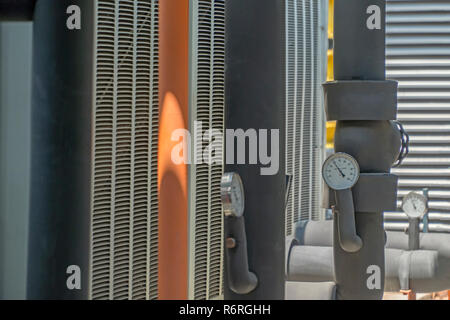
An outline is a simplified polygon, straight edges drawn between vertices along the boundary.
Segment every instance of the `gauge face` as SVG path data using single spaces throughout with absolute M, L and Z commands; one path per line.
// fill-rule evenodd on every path
M 411 218 L 421 218 L 428 211 L 427 198 L 421 194 L 415 192 L 411 192 L 405 196 L 402 202 L 402 210 Z
M 329 187 L 334 190 L 343 190 L 352 188 L 357 182 L 359 178 L 360 171 L 359 166 L 356 160 L 351 156 L 345 153 L 336 153 L 328 158 L 325 162 L 322 169 L 322 175 L 324 180 Z
M 225 216 L 230 216 L 239 217 L 243 215 L 244 211 L 245 202 L 244 195 L 244 190 L 242 181 L 240 177 L 237 173 L 226 173 L 222 176 L 221 185 L 221 198 Z

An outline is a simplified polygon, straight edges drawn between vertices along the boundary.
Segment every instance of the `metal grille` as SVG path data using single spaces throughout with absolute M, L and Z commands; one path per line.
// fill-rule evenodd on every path
M 224 115 L 225 57 L 225 0 L 191 0 L 192 18 L 192 37 L 191 100 L 191 132 L 195 131 L 196 137 L 194 153 L 201 161 L 203 152 L 210 143 L 202 140 L 202 134 L 210 130 L 224 133 Z M 219 164 L 196 164 L 191 167 L 190 190 L 190 235 L 191 241 L 190 278 L 190 299 L 210 299 L 217 298 L 223 295 L 223 216 L 220 195 L 220 182 L 223 171 L 223 161 Z M 215 141 L 216 145 L 217 156 L 223 159 L 223 141 Z M 199 126 L 195 127 L 195 122 L 201 123 L 201 131 Z
M 321 86 L 323 79 L 324 47 L 321 40 L 322 14 L 322 1 L 312 0 L 286 0 L 286 139 L 286 174 L 292 176 L 292 186 L 286 213 L 286 234 L 290 235 L 294 224 L 300 220 L 320 219 L 320 201 L 321 185 L 320 172 L 323 155 L 323 137 L 324 123 L 321 93 Z
M 435 1 L 399 0 L 387 0 L 387 78 L 399 80 L 399 112 L 398 119 L 403 123 L 411 138 L 410 154 L 401 167 L 391 171 L 399 176 L 399 207 L 401 198 L 410 191 L 429 187 L 430 205 L 430 231 L 450 231 L 450 124 L 450 49 L 450 2 L 446 0 Z M 396 213 L 385 213 L 386 229 L 402 229 L 407 226 L 406 216 L 400 210 Z
M 90 294 L 92 299 L 155 299 L 157 295 L 157 226 L 157 167 L 158 101 L 158 1 L 118 0 L 96 0 L 95 86 L 93 184 L 91 238 L 91 265 Z

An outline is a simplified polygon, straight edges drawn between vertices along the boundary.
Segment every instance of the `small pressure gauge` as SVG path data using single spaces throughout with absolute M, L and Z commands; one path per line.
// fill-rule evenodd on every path
M 414 192 L 410 192 L 403 198 L 402 205 L 402 210 L 407 214 L 409 218 L 421 218 L 428 212 L 427 198 L 421 194 Z
M 322 175 L 324 180 L 329 187 L 334 190 L 343 190 L 352 188 L 357 182 L 359 178 L 360 171 L 359 166 L 356 160 L 351 156 L 345 153 L 337 153 L 330 156 L 325 162 L 322 168 Z
M 244 210 L 245 201 L 244 194 L 244 189 L 242 181 L 239 174 L 231 172 L 223 174 L 221 182 L 221 199 L 224 212 L 225 216 L 239 217 L 243 216 Z

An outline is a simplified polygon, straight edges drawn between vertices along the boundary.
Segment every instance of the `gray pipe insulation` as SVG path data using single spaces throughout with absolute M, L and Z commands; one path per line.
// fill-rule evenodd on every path
M 225 217 L 225 222 L 227 233 L 225 237 L 227 239 L 233 239 L 233 246 L 227 246 L 225 251 L 226 259 L 226 267 L 229 287 L 234 293 L 244 295 L 253 291 L 257 286 L 258 280 L 255 274 L 249 270 L 246 232 L 245 229 L 245 221 L 243 216 L 239 217 Z
M 397 114 L 397 83 L 385 79 L 385 0 L 336 0 L 334 8 L 334 81 L 323 84 L 325 107 L 328 121 L 337 121 L 335 137 L 335 151 L 347 153 L 357 159 L 361 172 L 360 179 L 350 192 L 351 200 L 339 198 L 335 202 L 335 216 L 333 230 L 333 249 L 334 279 L 336 283 L 336 297 L 340 300 L 356 299 L 373 300 L 382 299 L 383 295 L 385 265 L 384 254 L 385 239 L 382 212 L 394 209 L 396 204 L 397 177 L 390 174 L 390 168 L 399 157 L 402 137 L 394 122 Z M 342 205 L 342 200 L 349 202 L 353 199 L 354 207 L 350 217 L 346 216 L 346 221 L 342 221 L 342 213 L 352 206 Z M 379 281 L 375 286 L 368 286 L 369 270 L 374 270 Z M 344 237 L 347 243 L 343 243 L 343 232 L 351 230 L 357 232 Z M 348 225 L 343 229 L 343 223 Z
M 411 289 L 415 292 L 432 292 L 444 290 L 450 288 L 450 275 L 444 271 L 449 270 L 440 268 L 441 260 L 437 251 L 431 250 L 426 250 L 408 251 L 397 249 L 385 249 L 385 255 L 386 259 L 385 266 L 385 283 L 384 287 L 385 291 L 393 292 Z M 333 247 L 294 246 L 291 252 L 291 256 L 289 260 L 287 281 L 309 282 L 327 282 L 334 281 Z
M 333 221 L 311 221 L 299 223 L 296 232 L 296 244 L 291 249 L 291 253 L 288 262 L 288 279 L 298 281 L 332 281 L 334 272 L 332 251 L 333 239 Z M 413 291 L 425 293 L 450 289 L 450 234 L 430 233 L 420 233 L 420 245 L 419 250 L 413 252 L 410 265 L 410 286 Z M 386 276 L 385 291 L 397 291 L 401 290 L 397 275 L 399 259 L 408 252 L 408 235 L 402 232 L 395 232 L 387 231 L 386 236 Z
M 326 221 L 303 221 L 298 224 L 295 233 L 295 238 L 299 245 L 304 246 L 312 246 L 325 247 L 333 245 L 333 220 L 328 220 Z M 450 260 L 450 233 L 420 233 L 420 250 L 433 250 L 438 252 L 443 257 Z M 387 238 L 386 243 L 386 248 L 398 249 L 403 250 L 408 250 L 408 235 L 403 232 L 391 231 L 387 231 L 386 234 Z
M 279 171 L 274 175 L 261 175 L 261 169 L 265 164 L 240 164 L 235 159 L 234 164 L 225 165 L 225 172 L 238 172 L 244 181 L 245 193 L 245 230 L 247 242 L 248 266 L 243 268 L 246 275 L 249 270 L 257 276 L 258 282 L 256 288 L 247 294 L 238 294 L 229 287 L 228 275 L 230 270 L 227 260 L 234 251 L 229 250 L 225 257 L 224 300 L 265 300 L 270 299 L 283 300 L 285 296 L 285 221 L 284 211 L 286 179 L 284 166 L 285 162 L 284 140 L 285 122 L 285 90 L 284 54 L 285 40 L 283 36 L 285 29 L 285 10 L 284 1 L 262 0 L 226 0 L 226 85 L 226 129 L 247 129 L 251 128 L 272 130 L 279 129 Z M 231 232 L 227 223 L 224 230 L 226 236 Z

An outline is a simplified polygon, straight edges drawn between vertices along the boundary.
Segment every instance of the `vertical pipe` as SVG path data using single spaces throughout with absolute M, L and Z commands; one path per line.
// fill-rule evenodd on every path
M 188 103 L 189 19 L 189 0 L 161 0 L 160 5 L 160 33 L 159 46 L 160 68 L 159 73 L 160 93 L 160 123 L 158 157 L 159 229 L 159 299 L 188 299 L 188 229 L 187 164 L 176 164 L 172 161 L 171 152 L 178 143 L 171 140 L 172 134 L 176 129 L 188 129 Z
M 254 272 L 258 278 L 258 285 L 255 290 L 245 295 L 236 294 L 229 289 L 225 278 L 225 299 L 284 299 L 285 253 L 285 221 L 284 212 L 285 190 L 285 156 L 284 145 L 285 119 L 284 96 L 284 25 L 284 1 L 262 0 L 226 0 L 226 106 L 227 110 L 226 121 L 226 129 L 268 129 L 269 133 L 271 129 L 279 130 L 279 148 L 274 150 L 278 155 L 278 171 L 273 175 L 261 175 L 260 169 L 267 165 L 257 164 L 248 164 L 248 151 L 245 164 L 226 164 L 225 171 L 238 172 L 242 178 L 245 190 L 245 224 L 247 239 L 250 271 Z M 249 150 L 248 143 L 245 150 Z
M 419 250 L 420 248 L 420 218 L 411 218 L 409 219 L 408 240 L 408 246 L 409 250 Z
M 385 0 L 335 0 L 334 31 L 334 76 L 338 83 L 349 83 L 354 80 L 357 84 L 368 80 L 381 82 L 385 80 Z M 363 243 L 362 247 L 358 252 L 352 253 L 345 252 L 338 243 L 336 220 L 334 230 L 334 250 L 335 272 L 338 299 L 382 299 L 385 274 L 383 212 L 355 212 L 356 230 Z M 346 152 L 352 155 L 358 160 L 362 173 L 388 173 L 393 155 L 374 146 L 379 145 L 384 133 L 388 132 L 390 118 L 374 121 L 376 117 L 370 117 L 367 110 L 365 115 L 360 115 L 358 121 L 349 121 L 345 118 L 338 119 L 335 148 L 337 152 Z M 353 86 L 354 94 L 361 102 L 365 96 Z M 359 145 L 355 145 L 354 140 L 356 136 L 361 136 Z M 355 105 L 354 110 L 365 107 L 363 105 Z
M 385 80 L 385 0 L 335 0 L 334 39 L 334 80 Z M 380 19 L 380 29 L 369 29 L 367 24 L 370 24 L 371 28 L 375 28 L 378 21 L 368 20 L 373 12 L 371 6 L 376 10 L 374 6 L 381 9 L 379 17 Z
M 427 211 L 423 217 L 422 221 L 423 223 L 423 233 L 428 233 L 429 231 L 429 212 Z M 428 202 L 429 196 L 429 190 L 428 188 L 424 188 L 422 191 L 422 193 L 426 198 Z M 420 228 L 419 231 L 420 233 Z
M 32 299 L 88 299 L 90 218 L 91 162 L 92 130 L 91 123 L 93 103 L 92 91 L 93 81 L 93 67 L 94 1 L 88 0 L 41 0 L 36 3 L 33 31 L 32 125 L 31 178 L 27 289 L 27 298 Z M 82 30 L 69 30 L 66 26 L 67 15 L 66 10 L 72 4 L 78 5 L 82 13 Z M 67 287 L 67 268 L 72 265 L 79 266 L 81 273 L 81 288 L 72 290 Z

